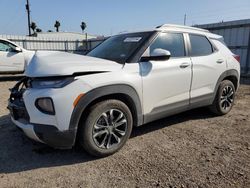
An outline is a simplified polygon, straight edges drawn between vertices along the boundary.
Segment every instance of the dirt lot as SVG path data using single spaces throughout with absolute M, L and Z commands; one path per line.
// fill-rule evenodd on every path
M 231 113 L 223 117 L 215 117 L 204 109 L 193 110 L 134 129 L 133 133 L 130 139 L 122 150 L 114 155 L 103 159 L 98 159 L 91 157 L 79 149 L 66 150 L 66 151 L 55 150 L 41 144 L 35 143 L 24 136 L 11 122 L 6 108 L 7 100 L 9 94 L 7 89 L 12 86 L 15 82 L 0 82 L 0 187 L 96 187 L 223 187 L 227 188 L 232 187 L 250 187 L 250 86 L 242 85 L 239 90 L 235 106 Z

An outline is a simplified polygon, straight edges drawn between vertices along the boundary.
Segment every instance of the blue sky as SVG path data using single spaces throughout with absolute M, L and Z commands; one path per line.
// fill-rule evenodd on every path
M 36 22 L 39 28 L 45 31 L 50 29 L 54 30 L 53 26 L 55 21 L 58 20 L 61 22 L 61 26 L 60 30 L 65 31 L 81 32 L 80 25 L 81 21 L 85 21 L 87 24 L 87 32 L 92 34 L 105 35 L 115 34 L 124 31 L 131 31 L 135 30 L 148 29 L 164 23 L 168 23 L 183 24 L 183 19 L 186 12 L 187 16 L 187 25 L 199 24 L 233 20 L 250 18 L 250 0 L 206 0 L 190 0 L 188 1 L 174 0 L 93 0 L 30 0 L 32 21 Z M 21 34 L 23 35 L 28 33 L 27 24 L 27 19 L 25 9 L 25 4 L 26 0 L 0 0 L 0 34 Z

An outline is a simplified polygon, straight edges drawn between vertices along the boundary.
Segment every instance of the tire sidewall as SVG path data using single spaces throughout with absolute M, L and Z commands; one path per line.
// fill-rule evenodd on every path
M 132 126 L 133 122 L 132 115 L 127 105 L 122 102 L 118 100 L 106 100 L 108 101 L 101 102 L 97 104 L 92 107 L 88 116 L 81 130 L 83 142 L 82 144 L 85 150 L 91 154 L 97 156 L 101 156 L 101 157 L 110 155 L 116 152 L 121 149 L 126 142 L 130 136 L 132 130 Z M 111 109 L 115 109 L 119 110 L 123 113 L 127 120 L 127 128 L 125 136 L 122 139 L 120 143 L 113 147 L 109 149 L 104 149 L 97 146 L 94 140 L 92 135 L 93 133 L 93 129 L 96 122 L 103 112 L 107 112 Z
M 234 85 L 231 81 L 227 80 L 225 80 L 222 82 L 221 83 L 219 87 L 218 93 L 216 99 L 216 106 L 219 112 L 224 115 L 230 112 L 234 104 L 235 96 L 235 91 L 236 93 Z M 233 102 L 230 108 L 226 110 L 223 109 L 220 104 L 221 100 L 221 98 L 224 88 L 228 86 L 230 86 L 233 90 L 234 94 L 233 95 Z

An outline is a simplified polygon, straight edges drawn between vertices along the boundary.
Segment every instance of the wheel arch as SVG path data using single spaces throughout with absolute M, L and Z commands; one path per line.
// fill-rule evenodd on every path
M 133 118 L 133 124 L 134 126 L 138 126 L 142 124 L 143 120 L 142 109 L 141 102 L 139 96 L 134 88 L 128 85 L 123 84 L 119 85 L 102 86 L 103 87 L 96 88 L 90 91 L 82 96 L 77 104 L 74 109 L 71 117 L 69 129 L 77 130 L 79 124 L 85 113 L 87 114 L 90 106 L 91 106 L 101 101 L 109 99 L 115 99 L 120 100 L 126 104 L 129 108 L 131 111 Z
M 221 82 L 225 80 L 229 80 L 230 81 L 234 84 L 235 88 L 236 91 L 239 86 L 239 80 L 240 82 L 239 73 L 238 74 L 237 70 L 233 69 L 229 69 L 231 70 L 228 70 L 222 73 L 217 82 L 215 88 L 213 98 L 213 102 L 215 98 L 219 87 Z

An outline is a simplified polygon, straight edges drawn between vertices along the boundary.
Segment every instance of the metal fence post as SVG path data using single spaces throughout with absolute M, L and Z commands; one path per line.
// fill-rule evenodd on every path
M 68 51 L 68 41 L 66 39 L 65 44 L 65 51 Z

